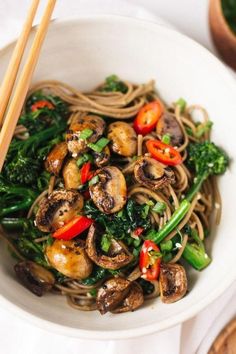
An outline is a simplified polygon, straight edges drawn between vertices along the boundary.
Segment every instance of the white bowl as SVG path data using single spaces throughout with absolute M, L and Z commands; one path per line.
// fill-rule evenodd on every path
M 236 150 L 235 125 L 236 105 L 236 88 L 234 80 L 223 65 L 212 55 L 197 43 L 174 31 L 148 22 L 113 16 L 96 16 L 73 21 L 52 23 L 47 36 L 33 80 L 54 79 L 62 80 L 82 90 L 92 89 L 107 76 L 114 73 L 125 79 L 140 83 L 152 78 L 156 80 L 156 87 L 168 103 L 184 96 L 188 103 L 198 103 L 206 107 L 214 123 L 214 140 L 224 147 L 232 158 Z M 221 224 L 210 238 L 211 244 L 209 249 L 214 261 L 207 269 L 200 273 L 192 271 L 189 275 L 190 293 L 180 301 L 170 305 L 163 304 L 158 300 L 150 302 L 136 312 L 117 315 L 108 314 L 102 317 L 98 312 L 81 312 L 71 309 L 66 303 L 65 298 L 50 294 L 41 298 L 36 297 L 23 287 L 15 278 L 12 266 L 14 262 L 1 241 L 0 250 L 0 301 L 3 306 L 12 310 L 24 318 L 44 328 L 66 335 L 85 338 L 108 339 L 130 338 L 151 333 L 168 328 L 193 316 L 219 296 L 232 282 L 236 277 L 235 257 L 236 241 L 235 232 L 236 228 L 235 205 L 236 198 L 235 177 L 235 164 L 232 163 L 230 169 L 220 181 L 220 188 L 223 199 L 223 212 Z M 0 77 L 2 77 L 13 48 L 13 43 L 0 52 Z

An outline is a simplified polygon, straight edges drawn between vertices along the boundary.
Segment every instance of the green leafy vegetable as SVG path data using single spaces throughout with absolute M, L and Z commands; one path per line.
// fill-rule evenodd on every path
M 119 92 L 126 93 L 127 91 L 127 87 L 116 75 L 112 75 L 108 77 L 107 77 L 105 81 L 105 84 L 102 86 L 101 91 L 110 92 Z
M 224 16 L 226 19 L 230 27 L 235 34 L 236 34 L 236 0 L 222 0 L 222 8 Z
M 0 174 L 0 217 L 14 213 L 19 211 L 23 211 L 29 209 L 29 208 L 33 203 L 37 196 L 36 192 L 28 188 L 21 187 L 8 182 Z
M 109 215 L 105 214 L 97 209 L 91 201 L 86 202 L 85 205 L 84 211 L 86 215 L 92 217 L 98 223 L 102 225 L 106 233 L 118 239 L 124 239 L 127 243 L 130 238 L 133 243 L 134 240 L 131 236 L 131 232 L 138 228 L 138 227 L 142 227 L 146 230 L 150 228 L 150 219 L 146 217 L 146 213 L 144 211 L 146 204 L 140 205 L 130 198 L 122 211 L 122 213 L 120 212 Z

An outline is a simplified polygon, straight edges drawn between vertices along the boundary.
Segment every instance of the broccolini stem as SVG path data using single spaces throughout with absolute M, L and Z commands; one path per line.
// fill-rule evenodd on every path
M 26 221 L 26 219 L 24 218 L 10 218 L 6 217 L 0 220 L 0 224 L 8 231 L 12 231 L 22 229 Z
M 9 193 L 10 193 L 17 196 L 21 196 L 22 198 L 22 200 L 15 203 L 15 204 L 5 208 L 2 208 L 0 211 L 0 217 L 4 216 L 17 211 L 24 210 L 28 209 L 36 198 L 37 197 L 36 193 L 35 193 L 24 188 L 18 187 L 11 187 L 9 191 Z
M 175 211 L 168 222 L 164 225 L 162 229 L 157 232 L 152 238 L 153 241 L 158 244 L 172 231 L 177 227 L 180 222 L 184 217 L 186 215 L 190 208 L 190 202 L 186 199 L 184 199 L 180 204 L 178 208 Z
M 183 252 L 183 258 L 191 265 L 197 270 L 201 270 L 205 268 L 210 264 L 211 260 L 211 258 L 206 254 L 205 250 L 200 247 L 199 245 L 195 244 L 190 244 L 188 241 Z
M 208 175 L 206 172 L 204 175 L 198 176 L 196 181 L 189 190 L 185 198 L 186 199 L 190 202 L 192 201 L 195 196 L 201 188 L 202 184 L 208 176 Z

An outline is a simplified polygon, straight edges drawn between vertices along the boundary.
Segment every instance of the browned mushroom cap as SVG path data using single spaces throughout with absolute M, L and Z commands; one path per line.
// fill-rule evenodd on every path
M 96 142 L 103 134 L 105 128 L 105 124 L 104 120 L 100 117 L 95 115 L 88 115 L 82 118 L 75 116 L 71 123 L 66 135 L 66 139 L 69 151 L 71 152 L 73 157 L 75 157 L 79 154 L 85 152 L 87 149 L 87 144 Z M 80 138 L 80 133 L 85 129 L 89 129 L 93 131 L 93 134 L 89 138 L 85 140 Z
M 78 188 L 81 184 L 80 171 L 79 167 L 78 167 L 75 159 L 71 159 L 69 160 L 68 160 L 63 169 L 63 177 L 66 190 L 67 189 L 78 189 Z
M 17 276 L 23 285 L 36 295 L 38 296 L 42 296 L 43 294 L 51 289 L 55 282 L 55 279 L 52 273 L 43 267 L 31 261 L 21 261 L 14 266 L 14 270 L 15 270 Z
M 187 288 L 187 278 L 185 270 L 181 265 L 177 264 L 172 264 L 168 263 L 170 264 L 163 264 L 161 265 L 160 276 L 160 283 L 159 281 L 160 288 L 160 292 L 161 300 L 165 303 L 171 303 L 175 302 L 179 300 L 186 294 Z
M 98 310 L 99 310 L 101 314 L 105 314 L 106 312 L 114 310 L 125 298 L 128 295 L 131 284 L 131 282 L 123 278 L 119 277 L 115 278 L 112 278 L 106 281 L 98 291 L 96 301 Z
M 68 152 L 68 150 L 66 142 L 61 142 L 53 147 L 53 148 L 48 155 L 45 162 L 45 168 L 48 172 L 57 176 L 58 175 L 59 175 L 61 169 L 65 158 Z
M 39 208 L 36 215 L 36 224 L 39 229 L 44 232 L 52 232 L 56 230 L 61 227 L 75 216 L 77 215 L 79 211 L 83 208 L 83 199 L 82 195 L 75 191 L 56 190 L 48 196 L 43 198 L 39 204 Z
M 110 145 L 112 150 L 116 153 L 123 156 L 130 157 L 135 155 L 137 150 L 137 136 L 132 126 L 127 123 L 118 121 L 109 125 L 108 130 L 108 137 L 111 141 Z
M 91 261 L 87 255 L 85 251 L 85 242 L 81 240 L 66 240 L 68 241 L 60 240 L 55 240 L 53 244 L 46 247 L 46 256 L 51 266 L 66 276 L 75 279 L 85 279 L 91 274 L 93 266 Z
M 97 232 L 95 227 L 92 223 L 89 230 L 86 241 L 86 251 L 88 255 L 92 261 L 103 268 L 108 269 L 116 270 L 128 264 L 133 260 L 133 256 L 128 250 L 124 244 L 120 241 L 113 239 L 111 247 L 110 247 L 107 255 L 103 254 L 97 247 L 96 241 L 97 239 Z
M 110 150 L 108 146 L 106 146 L 103 150 L 103 151 L 99 153 L 95 152 L 92 152 L 94 159 L 94 163 L 95 163 L 97 167 L 102 167 L 108 164 L 108 163 L 110 159 Z
M 174 172 L 168 167 L 166 167 L 153 158 L 145 156 L 145 157 L 138 159 L 134 167 L 134 175 L 136 180 L 141 184 L 153 190 L 156 190 L 162 188 L 171 183 L 174 183 L 175 179 Z
M 98 182 L 90 186 L 89 189 L 91 197 L 96 206 L 103 212 L 107 214 L 114 213 L 122 209 L 126 202 L 127 196 L 127 188 L 125 179 L 121 171 L 117 167 L 111 166 L 107 166 L 109 167 L 104 167 L 97 171 L 96 174 L 99 177 Z
M 131 311 L 133 311 L 138 308 L 143 304 L 144 300 L 143 291 L 141 287 L 137 282 L 133 282 L 130 287 L 129 292 L 125 298 L 120 305 L 111 312 L 116 313 L 121 313 Z
M 183 144 L 184 140 L 184 134 L 181 127 L 176 118 L 173 114 L 170 114 L 169 112 L 165 112 L 158 121 L 156 128 L 156 132 L 160 140 L 165 134 L 170 134 L 170 144 L 173 146 L 179 146 Z

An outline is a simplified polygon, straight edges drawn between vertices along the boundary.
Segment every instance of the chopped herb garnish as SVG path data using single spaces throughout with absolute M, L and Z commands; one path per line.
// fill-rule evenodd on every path
M 84 163 L 89 162 L 87 161 L 93 162 L 93 158 L 92 155 L 91 155 L 87 153 L 84 154 L 78 158 L 77 162 L 77 166 L 80 168 Z
M 94 151 L 100 153 L 109 142 L 109 139 L 103 137 L 100 139 L 95 143 L 89 143 L 88 146 L 90 148 Z
M 89 182 L 89 186 L 91 186 L 99 182 L 99 176 L 97 175 L 93 177 Z
M 206 124 L 200 124 L 197 128 L 195 135 L 198 138 L 202 137 L 205 133 L 211 130 L 213 123 L 212 121 L 207 121 Z
M 97 293 L 97 289 L 93 289 L 89 291 L 89 293 L 92 297 L 96 297 Z
M 90 129 L 87 128 L 83 130 L 80 132 L 80 134 L 79 138 L 83 140 L 85 140 L 92 136 L 93 135 L 93 131 Z
M 163 214 L 163 213 L 166 209 L 166 204 L 163 202 L 157 202 L 153 208 L 152 207 L 152 211 L 157 213 L 159 214 Z
M 173 242 L 170 240 L 166 241 L 164 241 L 160 243 L 160 248 L 162 252 L 168 252 L 172 250 L 173 248 Z
M 105 252 L 107 253 L 109 250 L 111 243 L 111 239 L 109 235 L 105 234 L 104 234 L 101 239 L 101 249 Z
M 187 104 L 185 100 L 182 98 L 180 98 L 180 99 L 176 101 L 176 106 L 177 104 L 180 108 L 180 111 L 181 113 L 184 112 L 185 108 L 186 108 L 186 104 Z
M 162 142 L 165 144 L 169 145 L 171 140 L 171 138 L 170 134 L 166 133 L 168 134 L 164 134 L 162 138 Z

